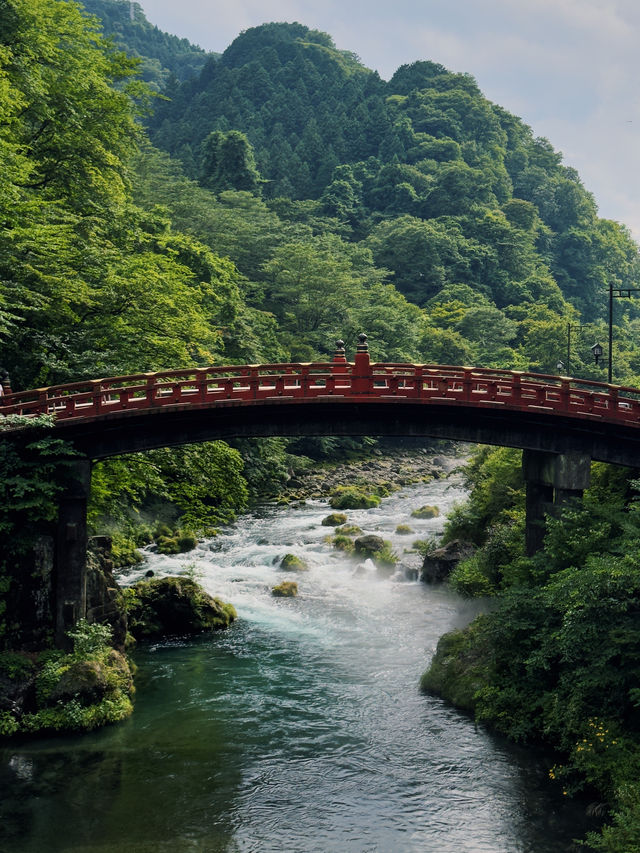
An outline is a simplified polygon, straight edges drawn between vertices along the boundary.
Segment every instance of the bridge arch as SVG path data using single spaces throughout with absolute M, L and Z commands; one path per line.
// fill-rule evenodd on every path
M 86 458 L 76 463 L 76 482 L 60 504 L 56 553 L 58 569 L 57 614 L 58 638 L 84 613 L 86 597 L 86 515 L 91 463 L 111 456 L 161 447 L 240 437 L 329 435 L 367 435 L 442 438 L 522 449 L 527 493 L 527 549 L 531 554 L 541 545 L 542 529 L 540 522 L 551 503 L 580 495 L 588 483 L 591 459 L 633 467 L 640 467 L 640 390 L 553 376 L 479 368 L 371 362 L 363 334 L 353 363 L 348 362 L 340 345 L 332 362 L 308 364 L 235 365 L 140 374 L 92 380 L 9 394 L 0 399 L 0 415 L 55 415 L 54 434 L 72 443 Z M 19 440 L 30 432 L 22 425 L 1 432 L 5 440 Z

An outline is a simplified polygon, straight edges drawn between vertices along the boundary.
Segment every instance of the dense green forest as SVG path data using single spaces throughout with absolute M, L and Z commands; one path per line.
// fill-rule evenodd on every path
M 367 332 L 374 360 L 480 365 L 553 373 L 566 357 L 568 324 L 573 325 L 572 375 L 605 381 L 606 369 L 592 360 L 588 345 L 606 337 L 606 288 L 635 286 L 640 268 L 637 248 L 624 225 L 598 218 L 595 200 L 548 140 L 536 138 L 525 122 L 484 98 L 473 78 L 427 60 L 400 67 L 388 83 L 348 52 L 337 50 L 330 36 L 297 24 L 268 24 L 242 33 L 219 58 L 152 27 L 137 5 L 119 0 L 0 0 L 0 366 L 9 370 L 15 390 L 96 376 L 219 363 L 326 359 L 342 337 L 352 355 L 357 332 Z M 501 450 L 482 456 L 468 476 L 476 486 L 470 506 L 451 519 L 449 531 L 475 540 L 480 549 L 452 580 L 462 592 L 502 595 L 504 603 L 472 636 L 486 647 L 518 649 L 509 663 L 496 659 L 476 703 L 478 714 L 512 736 L 545 737 L 572 756 L 567 790 L 589 781 L 618 811 L 616 821 L 639 827 L 630 786 L 637 780 L 635 659 L 636 517 L 629 479 L 601 471 L 586 508 L 550 525 L 547 557 L 533 562 L 522 557 L 522 499 L 514 455 Z M 147 536 L 154 517 L 196 533 L 227 521 L 259 495 L 270 494 L 309 458 L 351 452 L 354 443 L 325 439 L 305 443 L 305 458 L 283 439 L 233 445 L 220 442 L 111 460 L 95 467 L 91 521 L 95 532 L 113 531 L 122 560 Z M 625 748 L 625 776 L 580 764 L 571 744 L 592 720 L 618 731 Z M 616 303 L 614 381 L 640 386 L 640 315 L 632 299 Z M 30 504 L 5 475 L 0 532 L 17 523 L 7 508 Z M 600 706 L 592 696 L 608 692 L 620 661 L 615 687 L 622 711 Z M 612 604 L 601 626 L 613 646 L 602 642 L 593 617 L 603 596 Z M 20 463 L 3 447 L 0 468 L 6 473 Z M 596 503 L 610 514 L 586 522 Z M 573 633 L 563 633 L 570 612 Z

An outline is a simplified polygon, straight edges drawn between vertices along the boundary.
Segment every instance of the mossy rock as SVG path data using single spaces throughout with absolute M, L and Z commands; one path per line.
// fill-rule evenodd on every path
M 336 535 L 345 536 L 356 536 L 362 533 L 362 529 L 356 525 L 352 524 L 347 524 L 335 529 Z
M 197 544 L 197 539 L 194 534 L 188 531 L 178 530 L 171 536 L 161 535 L 157 537 L 158 552 L 167 555 L 172 555 L 189 552 L 195 548 Z
M 365 557 L 371 557 L 385 548 L 385 540 L 381 537 L 373 534 L 369 534 L 358 538 L 354 541 L 354 546 L 356 553 Z
M 335 491 L 329 502 L 331 507 L 335 509 L 365 509 L 379 506 L 381 498 L 377 495 L 367 493 L 361 488 L 354 486 L 338 486 Z
M 287 571 L 303 572 L 308 570 L 308 566 L 306 562 L 295 554 L 286 553 L 280 562 L 280 568 Z
M 341 535 L 337 535 L 331 539 L 331 543 L 336 549 L 341 550 L 346 552 L 350 552 L 354 550 L 354 544 L 351 538 L 347 536 Z
M 372 534 L 356 538 L 354 545 L 357 554 L 366 558 L 370 558 L 374 563 L 377 569 L 384 574 L 391 574 L 395 568 L 395 566 L 398 561 L 398 557 L 393 550 L 390 542 Z
M 478 701 L 478 692 L 488 683 L 488 674 L 491 661 L 490 647 L 484 629 L 484 618 L 480 617 L 464 629 L 453 631 L 443 635 L 438 642 L 436 651 L 429 668 L 422 676 L 420 686 L 423 691 L 435 694 L 447 700 L 457 707 L 467 711 L 474 711 Z
M 73 661 L 67 666 L 61 667 L 58 680 L 47 692 L 47 704 L 52 706 L 60 702 L 76 701 L 85 706 L 98 703 L 116 688 L 131 694 L 133 687 L 133 679 L 131 670 L 125 656 L 111 648 L 105 656 Z
M 396 535 L 410 535 L 414 532 L 410 526 L 405 524 L 399 524 L 396 528 Z
M 298 596 L 298 586 L 296 582 L 289 581 L 285 581 L 273 587 L 271 591 L 274 597 L 286 597 L 290 598 Z
M 436 506 L 425 505 L 421 507 L 412 511 L 411 516 L 415 518 L 428 519 L 434 518 L 440 516 L 440 509 Z
M 181 576 L 177 577 L 154 578 L 140 581 L 133 586 L 135 597 L 129 612 L 129 629 L 136 640 L 155 640 L 166 636 L 195 634 L 217 630 L 228 627 L 237 617 L 235 607 L 211 596 L 193 579 Z
M 330 514 L 323 519 L 321 523 L 322 526 L 330 526 L 337 527 L 346 523 L 348 517 L 343 513 L 336 513 L 338 512 Z

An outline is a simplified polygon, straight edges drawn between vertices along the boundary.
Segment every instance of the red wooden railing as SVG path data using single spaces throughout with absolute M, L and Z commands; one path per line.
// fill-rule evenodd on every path
M 260 401 L 285 400 L 299 402 L 325 400 L 366 402 L 404 400 L 432 405 L 467 406 L 564 415 L 640 427 L 640 389 L 554 376 L 492 369 L 397 363 L 369 363 L 368 353 L 357 353 L 355 364 L 342 360 L 326 363 L 295 363 L 212 367 L 154 372 L 83 381 L 9 394 L 0 398 L 0 416 L 53 414 L 58 422 L 108 418 L 134 410 L 142 412 L 161 408 L 210 407 L 233 404 L 254 404 Z

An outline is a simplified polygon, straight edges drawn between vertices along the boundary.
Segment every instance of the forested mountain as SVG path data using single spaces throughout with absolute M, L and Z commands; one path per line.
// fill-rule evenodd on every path
M 171 100 L 159 106 L 150 122 L 151 140 L 181 160 L 188 175 L 215 189 L 245 188 L 211 184 L 203 145 L 211 132 L 243 131 L 252 145 L 265 199 L 316 200 L 315 213 L 336 218 L 350 229 L 350 239 L 366 241 L 378 265 L 392 270 L 394 284 L 409 298 L 422 306 L 446 285 L 463 283 L 501 307 L 531 302 L 553 303 L 554 278 L 565 296 L 591 321 L 603 313 L 602 289 L 612 276 L 616 283 L 627 283 L 638 275 L 637 250 L 625 229 L 598 219 L 596 205 L 576 174 L 546 140 L 537 138 L 523 121 L 483 97 L 471 75 L 453 73 L 429 60 L 401 67 L 387 84 L 360 63 L 353 54 L 337 50 L 329 36 L 296 24 L 269 24 L 246 31 L 233 42 L 218 61 L 210 60 L 199 76 L 171 92 Z
M 116 46 L 132 57 L 140 59 L 139 75 L 157 91 L 162 91 L 175 80 L 182 81 L 198 74 L 210 55 L 187 40 L 161 31 L 147 20 L 140 5 L 132 0 L 81 0 L 81 6 L 90 14 L 100 19 L 104 35 L 112 38 Z

